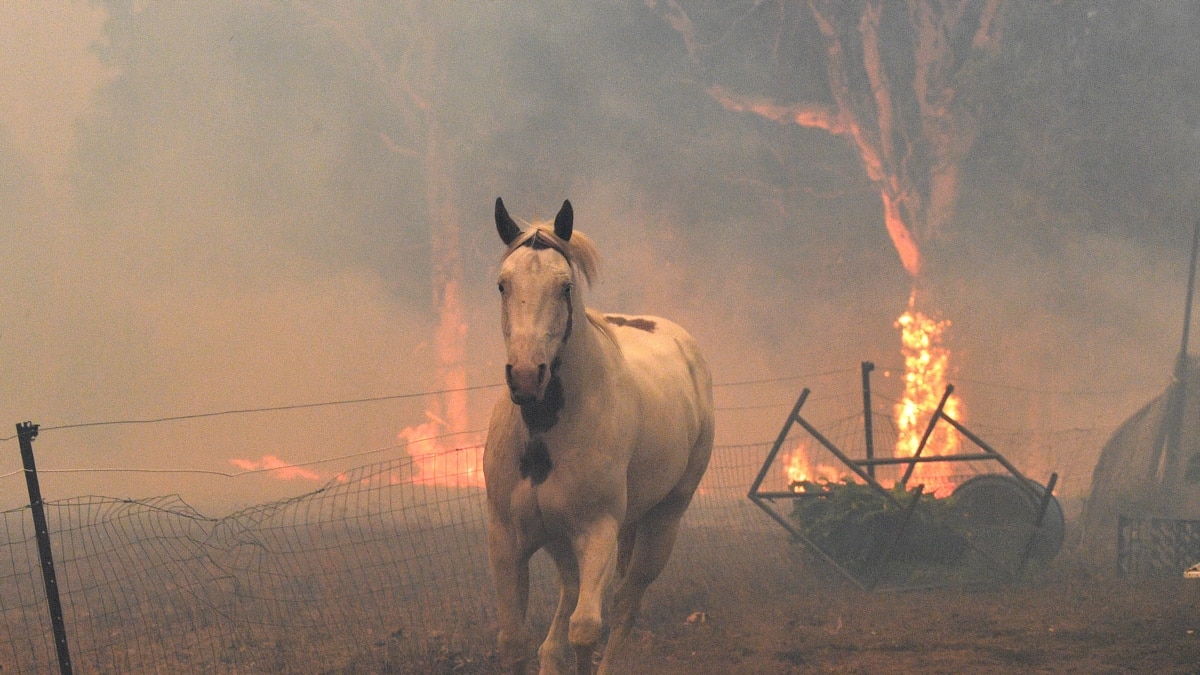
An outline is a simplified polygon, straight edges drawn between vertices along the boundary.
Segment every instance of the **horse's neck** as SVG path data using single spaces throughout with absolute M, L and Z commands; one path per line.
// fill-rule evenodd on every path
M 620 351 L 610 336 L 593 323 L 586 310 L 579 313 L 574 322 L 574 328 L 563 349 L 561 369 L 565 394 L 578 393 L 583 387 L 596 387 L 609 380 L 613 369 L 620 361 Z

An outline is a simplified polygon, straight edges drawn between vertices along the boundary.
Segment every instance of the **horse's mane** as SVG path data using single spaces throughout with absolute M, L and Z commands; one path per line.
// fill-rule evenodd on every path
M 523 246 L 529 245 L 550 248 L 562 254 L 571 265 L 577 268 L 584 277 L 589 287 L 598 279 L 600 256 L 597 247 L 587 236 L 577 230 L 572 233 L 569 241 L 562 240 L 554 233 L 553 224 L 544 222 L 531 225 L 512 241 L 504 258 Z

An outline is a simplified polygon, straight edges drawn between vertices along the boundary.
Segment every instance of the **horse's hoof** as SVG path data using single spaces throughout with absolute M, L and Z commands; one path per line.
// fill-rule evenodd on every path
M 539 675 L 558 675 L 572 672 L 572 663 L 566 650 L 562 649 L 555 652 L 549 652 L 545 650 L 539 650 Z

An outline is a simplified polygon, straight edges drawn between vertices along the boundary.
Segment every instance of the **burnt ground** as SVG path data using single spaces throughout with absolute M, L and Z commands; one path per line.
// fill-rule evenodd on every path
M 735 595 L 708 598 L 703 609 L 674 605 L 660 594 L 649 602 L 627 660 L 630 672 L 663 673 L 1030 673 L 1200 673 L 1200 579 L 1130 580 L 1093 572 L 1064 556 L 1038 577 L 1002 588 L 905 591 L 867 593 L 834 577 L 807 556 L 792 554 L 785 560 L 764 561 Z
M 704 570 L 677 557 L 647 596 L 641 619 L 618 673 L 727 673 L 1200 673 L 1200 579 L 1127 579 L 1091 570 L 1065 551 L 1041 574 L 1004 587 L 862 592 L 794 545 L 781 544 L 774 538 L 739 547 L 736 555 L 694 556 L 691 561 L 710 565 Z M 495 660 L 489 644 L 473 655 L 449 655 L 421 667 L 426 672 L 495 672 Z M 545 630 L 546 615 L 532 621 L 534 631 Z M 407 672 L 406 667 L 394 661 L 388 671 Z

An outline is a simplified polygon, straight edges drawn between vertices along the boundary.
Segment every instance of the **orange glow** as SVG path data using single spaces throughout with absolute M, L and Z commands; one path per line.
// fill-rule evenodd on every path
M 839 482 L 848 474 L 834 466 L 821 464 L 813 465 L 809 459 L 806 445 L 802 443 L 789 453 L 784 456 L 782 464 L 783 472 L 790 490 L 803 493 L 806 489 L 804 483 L 816 483 L 821 484 Z
M 308 469 L 290 464 L 275 455 L 266 455 L 260 460 L 250 460 L 237 458 L 229 460 L 233 465 L 247 472 L 258 471 L 267 471 L 273 477 L 280 480 L 293 480 L 298 479 L 314 481 L 318 481 L 323 478 L 317 473 Z
M 459 284 L 454 278 L 445 278 L 439 301 L 439 322 L 434 335 L 437 364 L 436 378 L 443 390 L 425 412 L 426 422 L 406 427 L 398 433 L 398 440 L 406 446 L 407 453 L 413 458 L 415 472 L 411 480 L 415 483 L 443 485 L 457 487 L 484 487 L 483 450 L 468 439 L 466 447 L 455 444 L 464 442 L 464 433 L 469 427 L 468 406 L 466 394 L 467 380 L 464 366 L 467 325 L 463 320 Z M 452 435 L 455 445 L 445 440 Z
M 466 393 L 467 380 L 464 366 L 465 358 L 465 342 L 468 326 L 462 318 L 463 313 L 458 282 L 452 278 L 445 281 L 441 302 L 439 322 L 435 332 L 435 346 L 438 366 L 437 377 L 443 391 L 441 396 L 442 404 L 432 412 L 426 412 L 427 416 L 439 417 L 443 427 L 441 433 L 466 431 L 468 427 L 468 409 Z
M 451 432 L 447 422 L 431 412 L 426 411 L 427 422 L 405 428 L 398 433 L 398 440 L 406 445 L 407 453 L 413 458 L 416 472 L 412 478 L 413 483 L 445 485 L 457 487 L 484 487 L 483 462 L 483 450 L 479 447 L 456 448 L 445 443 L 442 437 Z
M 915 293 L 910 297 L 908 310 L 897 319 L 895 326 L 900 329 L 905 365 L 903 398 L 895 405 L 895 416 L 898 433 L 895 457 L 910 457 L 915 455 L 930 419 L 946 389 L 950 351 L 942 345 L 943 334 L 952 323 L 948 320 L 936 320 L 915 309 Z M 946 462 L 918 463 L 909 484 L 926 484 L 926 490 L 941 498 L 950 494 L 954 488 L 952 464 Z M 938 423 L 927 441 L 921 456 L 936 456 L 956 454 L 961 444 L 958 434 L 946 423 Z M 963 421 L 964 409 L 958 397 L 952 393 L 942 410 L 957 421 Z
M 821 129 L 834 134 L 843 134 L 847 132 L 846 121 L 835 109 L 825 104 L 811 103 L 792 105 L 779 104 L 773 100 L 736 95 L 717 83 L 708 89 L 708 93 L 727 110 L 738 112 L 752 112 L 764 118 L 780 123 L 793 123 L 803 127 Z
M 885 226 L 903 265 L 908 274 L 914 278 L 919 277 L 921 265 L 919 250 L 908 228 L 905 224 L 896 202 L 885 191 L 881 195 L 884 208 Z

